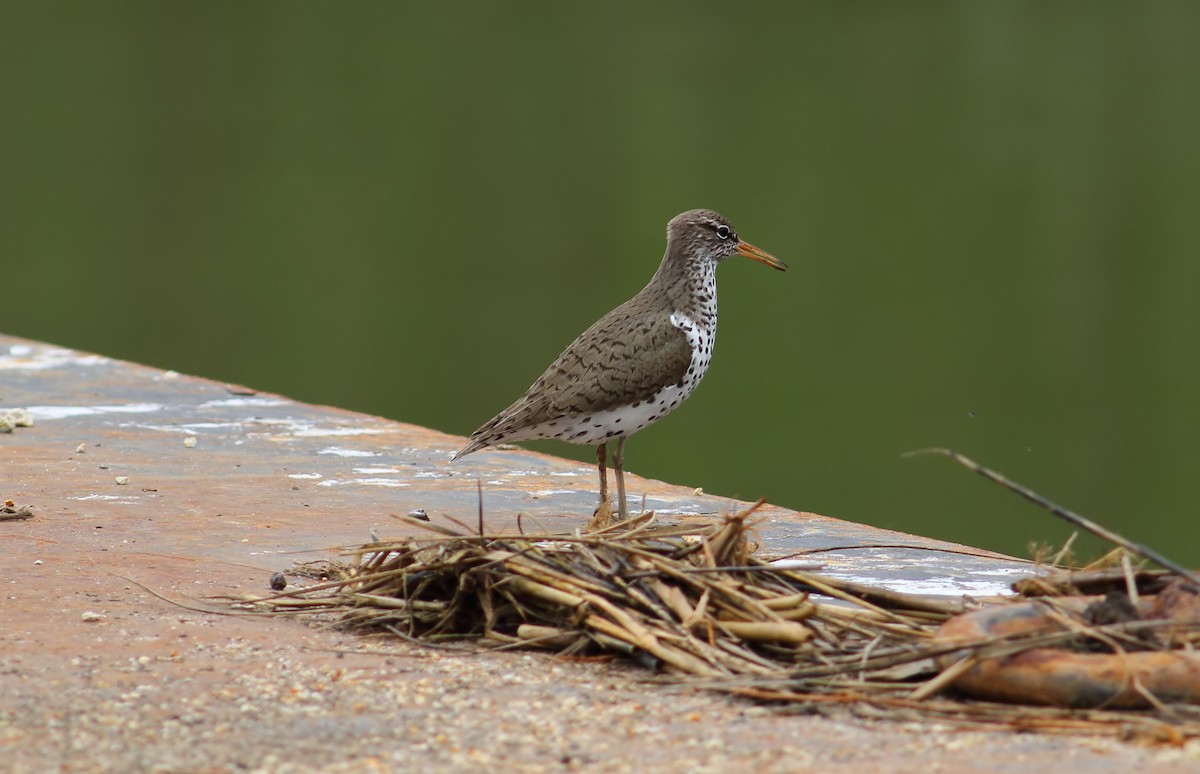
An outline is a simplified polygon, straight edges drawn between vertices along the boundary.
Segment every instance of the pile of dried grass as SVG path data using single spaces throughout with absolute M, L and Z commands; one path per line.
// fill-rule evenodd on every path
M 939 625 L 964 610 L 961 601 L 932 600 L 843 582 L 797 569 L 773 566 L 752 556 L 753 507 L 702 530 L 658 525 L 650 514 L 585 534 L 473 534 L 409 520 L 434 534 L 371 543 L 348 551 L 353 560 L 334 580 L 242 602 L 276 614 L 319 615 L 353 631 L 385 633 L 435 644 L 466 640 L 492 647 L 541 647 L 567 655 L 603 652 L 627 655 L 662 670 L 665 679 L 681 680 L 766 701 L 800 703 L 806 712 L 838 704 L 865 716 L 927 721 L 934 719 L 960 727 L 1004 727 L 1045 732 L 1111 734 L 1177 743 L 1200 732 L 1196 708 L 1158 704 L 1148 711 L 1073 710 L 938 698 L 963 671 L 986 656 L 1012 653 L 1089 636 L 1110 643 L 1135 622 L 1077 626 L 1061 637 L 1025 634 L 949 642 L 934 640 Z M 1172 647 L 1188 647 L 1198 628 L 1193 626 L 1173 642 Z

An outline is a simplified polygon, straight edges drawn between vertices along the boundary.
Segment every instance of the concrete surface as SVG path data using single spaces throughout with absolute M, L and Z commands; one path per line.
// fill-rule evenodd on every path
M 0 408 L 29 408 L 36 424 L 0 436 L 0 499 L 35 508 L 35 519 L 0 523 L 0 772 L 133 771 L 259 772 L 459 770 L 502 764 L 523 771 L 726 771 L 731 769 L 853 771 L 1026 771 L 1059 766 L 1096 771 L 1200 768 L 1195 742 L 1181 749 L 1145 749 L 1113 741 L 976 733 L 780 713 L 716 694 L 644 684 L 642 671 L 621 664 L 559 660 L 541 653 L 465 654 L 317 629 L 293 620 L 200 614 L 149 595 L 137 582 L 178 600 L 266 590 L 269 576 L 298 560 L 328 558 L 332 548 L 405 531 L 390 515 L 423 507 L 435 521 L 448 515 L 473 523 L 477 507 L 476 480 L 483 480 L 487 521 L 495 529 L 510 527 L 517 511 L 549 530 L 582 525 L 593 506 L 595 475 L 592 467 L 524 450 L 481 452 L 451 466 L 447 459 L 463 440 L 430 430 L 0 335 Z M 768 506 L 762 549 L 774 556 L 809 551 L 839 576 L 927 593 L 992 593 L 1029 569 L 1027 564 L 978 550 Z M 740 504 L 630 475 L 630 489 L 666 520 L 703 521 Z

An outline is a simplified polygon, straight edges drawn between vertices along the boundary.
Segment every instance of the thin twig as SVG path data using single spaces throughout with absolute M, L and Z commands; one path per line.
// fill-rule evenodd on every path
M 1200 577 L 1188 569 L 1143 544 L 1137 543 L 1111 530 L 1045 498 L 1028 488 L 1023 486 L 953 450 L 944 448 L 931 448 L 905 453 L 905 457 L 923 454 L 936 454 L 945 456 L 980 475 L 1004 487 L 1062 519 L 1097 536 L 1173 571 L 1187 579 L 1194 590 L 1200 591 Z

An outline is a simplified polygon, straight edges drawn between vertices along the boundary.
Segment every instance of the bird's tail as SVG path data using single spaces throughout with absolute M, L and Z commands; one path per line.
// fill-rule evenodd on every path
M 455 461 L 482 448 L 488 444 L 480 439 L 473 439 L 465 446 L 453 454 L 450 459 L 451 461 Z

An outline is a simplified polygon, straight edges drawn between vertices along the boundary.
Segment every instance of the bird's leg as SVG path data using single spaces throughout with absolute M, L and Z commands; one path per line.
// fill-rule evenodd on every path
M 607 468 L 606 470 L 607 454 L 607 447 L 606 443 L 600 443 L 597 447 L 597 463 L 599 474 L 599 493 L 600 507 L 602 508 L 607 501 L 608 497 Z
M 620 520 L 624 520 L 628 517 L 626 501 L 626 494 L 623 470 L 623 453 L 624 447 L 627 437 L 623 436 L 617 440 L 617 444 L 613 456 L 613 465 L 615 472 L 618 493 L 619 507 L 618 511 Z

